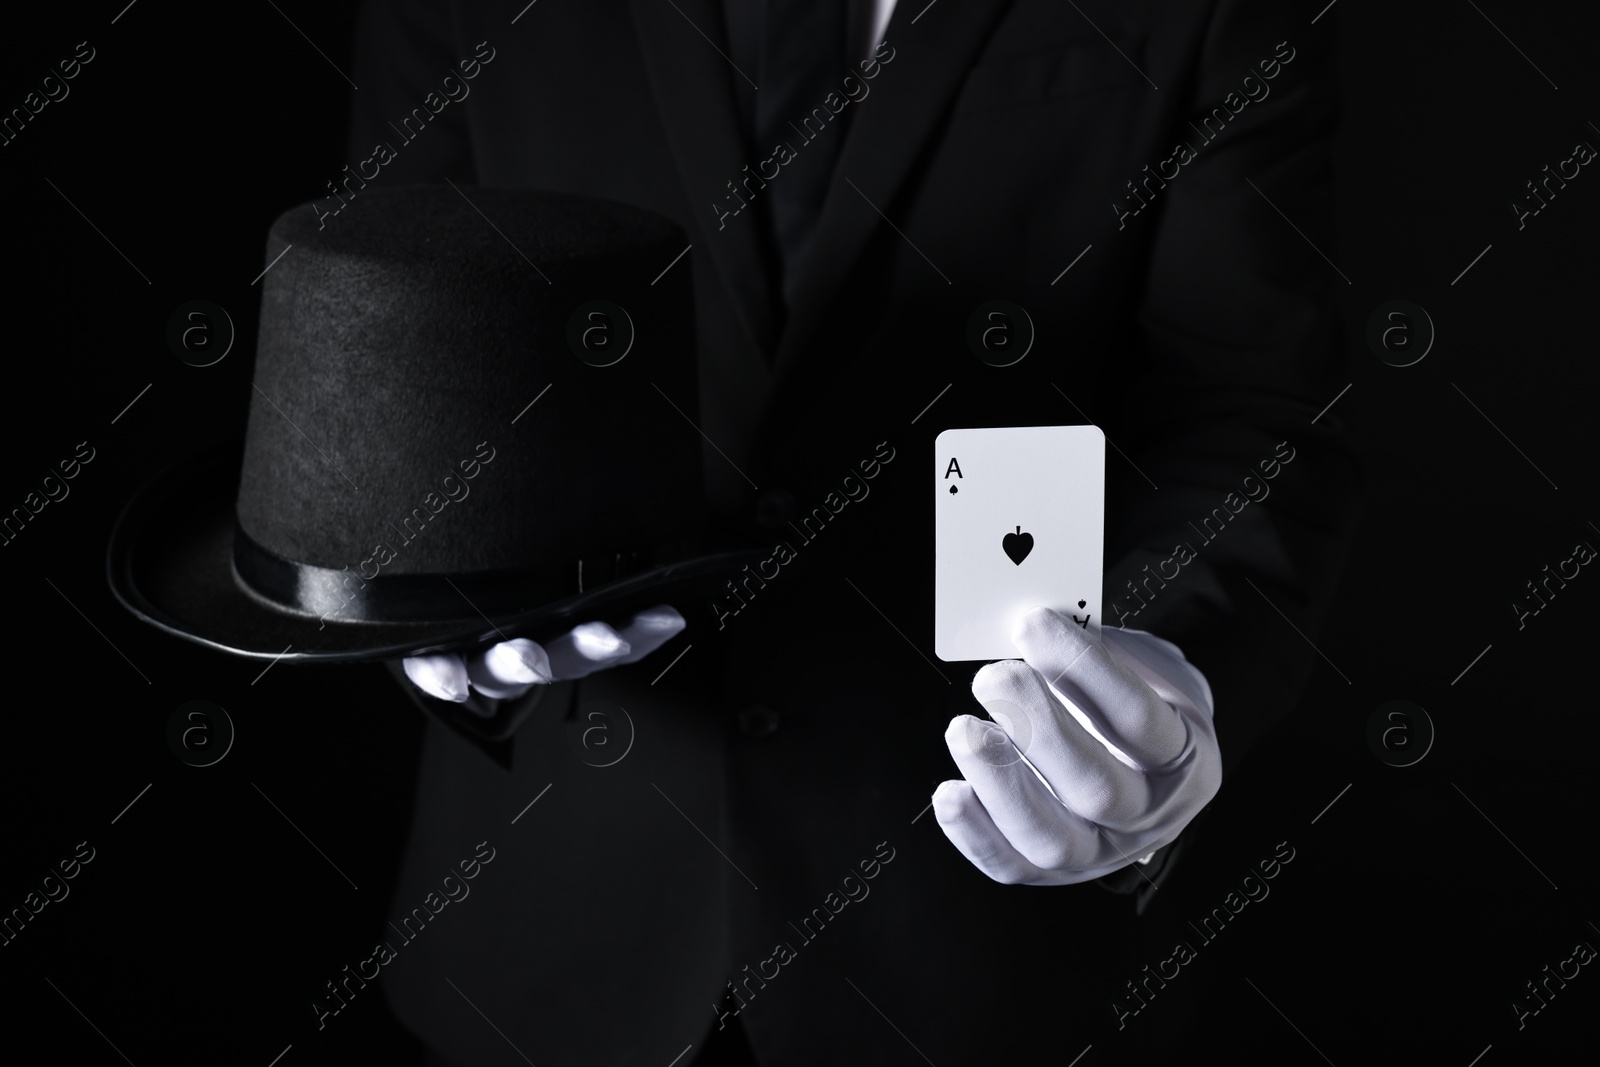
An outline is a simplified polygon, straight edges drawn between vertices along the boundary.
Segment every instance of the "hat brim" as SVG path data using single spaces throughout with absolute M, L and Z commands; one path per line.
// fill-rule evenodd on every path
M 714 597 L 725 579 L 762 556 L 756 551 L 722 552 L 666 564 L 518 613 L 423 622 L 329 621 L 275 607 L 244 590 L 233 571 L 234 512 L 241 452 L 236 444 L 199 453 L 174 464 L 138 492 L 123 511 L 112 532 L 107 555 L 108 578 L 114 595 L 137 618 L 175 637 L 232 655 L 257 660 L 316 662 L 373 662 L 435 652 L 460 651 L 520 636 L 548 640 L 564 628 L 596 620 L 622 625 L 641 609 L 667 603 L 682 612 L 696 599 Z

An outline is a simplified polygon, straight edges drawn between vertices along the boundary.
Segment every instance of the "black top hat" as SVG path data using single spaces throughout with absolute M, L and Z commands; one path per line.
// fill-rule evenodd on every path
M 694 430 L 697 384 L 690 271 L 662 271 L 689 243 L 675 223 L 648 210 L 589 197 L 513 190 L 432 186 L 365 192 L 334 218 L 302 205 L 279 216 L 268 235 L 258 349 L 244 443 L 183 460 L 139 493 L 116 524 L 107 561 L 116 597 L 138 617 L 177 636 L 242 656 L 327 661 L 374 660 L 459 648 L 624 613 L 701 592 L 752 558 L 750 553 L 697 554 L 703 493 L 699 436 Z

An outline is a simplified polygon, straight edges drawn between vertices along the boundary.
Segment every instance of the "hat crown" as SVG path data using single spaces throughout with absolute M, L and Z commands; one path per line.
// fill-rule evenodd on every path
M 690 270 L 660 272 L 688 243 L 676 223 L 644 209 L 583 196 L 471 187 L 431 186 L 365 192 L 334 217 L 305 204 L 280 215 L 268 237 L 257 355 L 237 506 L 239 529 L 265 550 L 292 562 L 374 576 L 569 568 L 578 559 L 647 549 L 683 538 L 698 524 L 702 501 L 700 440 L 672 405 L 695 419 L 697 390 Z M 569 342 L 592 319 L 595 344 L 628 345 L 625 358 L 606 367 L 581 359 Z M 584 311 L 597 299 L 624 313 Z

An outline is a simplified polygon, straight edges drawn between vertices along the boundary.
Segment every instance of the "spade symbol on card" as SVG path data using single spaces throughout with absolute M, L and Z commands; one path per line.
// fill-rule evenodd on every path
M 1024 533 L 1018 525 L 1013 533 L 1007 533 L 1002 540 L 1002 547 L 1007 556 L 1017 565 L 1021 564 L 1031 552 L 1034 545 L 1034 539 L 1031 533 Z

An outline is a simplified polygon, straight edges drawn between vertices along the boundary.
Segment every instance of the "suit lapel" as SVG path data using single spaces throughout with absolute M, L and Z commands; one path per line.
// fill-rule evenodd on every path
M 683 185 L 705 236 L 696 249 L 712 258 L 740 317 L 762 354 L 773 352 L 776 337 L 768 278 L 760 255 L 756 217 L 726 217 L 721 229 L 709 224 L 718 218 L 711 206 L 728 198 L 727 181 L 739 178 L 746 161 L 729 79 L 742 77 L 724 56 L 729 52 L 719 0 L 629 0 L 637 35 L 662 122 Z
M 774 449 L 816 386 L 830 354 L 812 351 L 812 342 L 870 236 L 885 222 L 879 210 L 893 218 L 893 205 L 913 163 L 948 112 L 973 61 L 1009 0 L 949 0 L 935 7 L 918 0 L 898 0 L 884 36 L 894 55 L 870 84 L 873 89 L 852 118 L 810 250 L 796 285 L 796 296 L 779 342 L 774 364 L 775 378 L 757 441 L 758 454 Z

